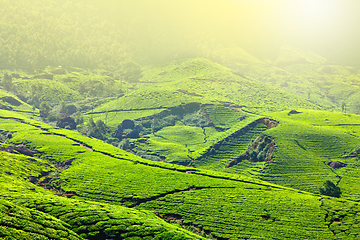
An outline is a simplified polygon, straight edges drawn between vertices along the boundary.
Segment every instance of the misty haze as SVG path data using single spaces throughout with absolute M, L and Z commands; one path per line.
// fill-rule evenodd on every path
M 197 0 L 67 0 L 63 1 L 45 0 L 0 0 L 0 240 L 21 239 L 158 240 L 208 239 L 221 240 L 252 239 L 360 239 L 360 44 L 360 2 L 356 0 Z

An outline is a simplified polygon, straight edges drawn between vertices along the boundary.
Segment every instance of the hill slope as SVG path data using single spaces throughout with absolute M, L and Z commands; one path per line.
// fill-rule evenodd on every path
M 358 205 L 344 200 L 340 201 L 278 186 L 243 176 L 203 170 L 144 160 L 98 140 L 85 137 L 72 131 L 59 129 L 28 119 L 7 111 L 1 110 L 0 129 L 12 132 L 12 138 L 7 140 L 7 150 L 13 145 L 26 144 L 25 148 L 42 159 L 10 153 L 3 153 L 3 166 L 1 198 L 27 208 L 34 209 L 59 218 L 67 224 L 71 230 L 83 237 L 91 239 L 110 238 L 137 236 L 157 236 L 161 239 L 172 236 L 172 239 L 192 239 L 196 236 L 169 225 L 149 213 L 143 214 L 143 210 L 155 211 L 158 216 L 169 222 L 178 224 L 190 230 L 202 232 L 203 236 L 211 236 L 221 239 L 257 237 L 271 239 L 281 235 L 285 238 L 298 239 L 331 239 L 335 232 L 346 237 L 355 234 L 351 228 L 337 232 L 338 227 L 346 217 L 352 213 L 354 223 L 358 217 L 356 213 L 347 212 L 348 207 L 358 209 Z M 344 216 L 335 224 L 337 213 L 339 207 L 343 208 Z M 152 229 L 158 221 L 166 228 L 161 230 Z M 152 219 L 148 228 L 141 230 L 138 224 L 145 226 L 148 219 Z M 139 212 L 126 208 L 121 206 L 134 206 Z M 128 232 L 124 229 L 122 220 L 126 222 Z M 9 163 L 17 160 L 17 165 Z M 55 196 L 50 190 L 60 195 Z M 95 207 L 93 200 L 98 202 Z

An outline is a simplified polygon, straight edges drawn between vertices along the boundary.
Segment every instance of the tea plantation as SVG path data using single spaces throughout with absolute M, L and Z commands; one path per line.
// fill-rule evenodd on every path
M 0 0 L 0 240 L 206 240 L 274 239 L 305 240 L 360 240 L 360 61 L 357 55 L 357 22 L 356 1 L 311 1 L 280 1 L 180 1 L 158 0 L 154 1 L 76 0 L 57 1 L 35 0 Z
M 117 80 L 116 74 L 98 70 L 69 69 L 59 75 L 61 70 L 48 68 L 42 75 L 21 71 L 15 72 L 22 77 L 14 79 L 12 87 L 23 94 L 14 94 L 4 89 L 0 91 L 0 230 L 0 239 L 217 239 L 221 240 L 246 239 L 360 239 L 359 170 L 360 116 L 353 114 L 327 111 L 338 107 L 337 103 L 303 98 L 251 78 L 241 74 L 206 59 L 188 59 L 142 69 L 142 76 L 136 81 Z M 280 69 L 295 72 L 296 68 L 287 66 Z M 254 77 L 266 70 L 259 67 Z M 338 189 L 338 195 L 332 195 L 334 188 Z M 51 72 L 53 79 L 46 78 Z
M 56 226 L 52 225 L 50 232 L 63 231 L 64 238 L 111 239 L 125 239 L 137 236 L 150 239 L 155 236 L 161 239 L 186 239 L 201 238 L 188 231 L 196 232 L 206 238 L 224 239 L 275 238 L 280 233 L 283 238 L 296 239 L 331 239 L 338 229 L 346 229 L 340 232 L 344 237 L 358 234 L 348 227 L 349 221 L 357 223 L 357 210 L 350 210 L 359 207 L 355 202 L 341 201 L 271 184 L 251 177 L 211 171 L 142 159 L 115 147 L 72 131 L 58 129 L 5 110 L 1 110 L 1 131 L 12 132 L 12 137 L 4 141 L 3 147 L 20 146 L 35 152 L 34 156 L 25 156 L 18 152 L 2 154 L 2 187 L 1 196 L 7 206 L 29 212 L 29 214 L 46 214 L 47 218 L 60 222 Z M 35 233 L 27 230 L 24 222 L 22 226 L 14 229 L 23 231 L 25 237 Z M 280 125 L 264 132 L 276 139 L 275 130 L 281 129 Z M 270 172 L 269 166 L 276 166 L 277 158 L 275 153 L 274 162 L 265 166 L 265 172 Z M 345 212 L 340 219 L 334 221 L 340 208 Z M 36 234 L 42 234 L 51 239 L 51 234 L 39 230 Z M 3 236 L 12 236 L 12 231 L 4 231 Z M 1 215 L 14 217 L 5 211 Z M 325 200 L 331 207 L 323 205 Z M 9 228 L 7 224 L 3 222 L 2 226 Z M 354 217 L 346 219 L 348 214 Z M 315 118 L 314 123 L 321 120 Z M 314 115 L 318 112 L 309 112 Z M 126 207 L 135 207 L 135 210 Z

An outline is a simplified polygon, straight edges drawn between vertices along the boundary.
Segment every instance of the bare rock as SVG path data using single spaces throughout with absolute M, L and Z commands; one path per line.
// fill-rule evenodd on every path
M 333 161 L 328 164 L 331 168 L 338 169 L 336 168 L 346 167 L 346 164 L 336 161 Z

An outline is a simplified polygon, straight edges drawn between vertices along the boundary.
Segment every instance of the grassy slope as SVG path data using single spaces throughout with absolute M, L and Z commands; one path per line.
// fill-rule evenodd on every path
M 119 79 L 118 71 L 110 72 L 103 70 L 94 70 L 71 68 L 59 68 L 47 67 L 40 70 L 26 70 L 0 71 L 1 76 L 5 73 L 12 74 L 17 77 L 13 77 L 12 81 L 14 90 L 29 99 L 29 100 L 35 96 L 39 99 L 39 103 L 46 101 L 52 106 L 63 103 L 72 103 L 79 102 L 77 108 L 82 105 L 86 105 L 86 102 L 81 102 L 88 98 L 96 98 L 100 97 L 104 98 L 117 96 L 122 90 L 126 91 L 132 85 Z M 47 75 L 51 79 L 43 79 L 41 78 Z M 91 103 L 96 106 L 94 102 Z
M 327 109 L 340 111 L 343 101 L 347 106 L 347 112 L 355 113 L 359 113 L 359 103 L 358 99 L 359 95 L 360 80 L 358 70 L 352 67 L 331 64 L 321 57 L 311 52 L 305 52 L 294 48 L 286 47 L 280 54 L 277 60 L 274 64 L 246 64 L 241 67 L 241 72 L 248 76 L 288 92 L 306 99 Z
M 28 104 L 19 99 L 18 97 L 11 93 L 3 89 L 0 89 L 0 98 L 12 97 L 13 98 L 17 100 L 20 104 L 15 104 L 15 105 L 4 100 L 5 99 L 0 99 L 0 105 L 5 106 L 12 109 L 14 111 L 16 111 L 23 112 L 25 115 L 26 113 L 35 114 L 39 112 L 37 110 L 33 110 L 32 106 L 31 106 Z
M 201 238 L 182 229 L 167 223 L 155 216 L 152 212 L 135 210 L 124 207 L 85 201 L 80 201 L 57 196 L 54 193 L 37 186 L 28 181 L 28 177 L 32 176 L 41 178 L 41 172 L 51 172 L 55 175 L 57 170 L 48 161 L 37 158 L 28 157 L 10 153 L 1 152 L 1 198 L 6 200 L 1 200 L 0 203 L 1 208 L 0 237 L 14 237 L 9 239 L 50 239 L 82 239 L 82 237 L 88 239 L 132 239 L 139 236 L 143 239 L 151 239 L 156 236 L 160 239 L 201 239 Z
M 21 174 L 15 169 L 11 170 L 15 175 L 2 175 L 2 197 L 17 204 L 42 211 L 58 218 L 70 225 L 73 231 L 88 238 L 92 235 L 103 234 L 125 234 L 122 226 L 128 224 L 131 234 L 145 234 L 149 228 L 142 230 L 137 223 L 142 222 L 143 227 L 149 219 L 150 229 L 157 224 L 158 219 L 153 216 L 137 212 L 120 206 L 135 206 L 139 210 L 143 209 L 156 211 L 169 221 L 187 226 L 194 226 L 205 231 L 210 231 L 213 236 L 227 239 L 255 237 L 270 239 L 276 238 L 280 232 L 283 238 L 296 239 L 331 239 L 333 234 L 327 226 L 333 224 L 331 217 L 323 221 L 328 211 L 335 216 L 337 208 L 322 208 L 322 201 L 326 199 L 310 194 L 278 186 L 243 176 L 209 171 L 144 160 L 95 139 L 90 139 L 71 131 L 56 129 L 29 119 L 22 119 L 26 124 L 9 119 L 21 116 L 5 111 L 0 111 L 7 119 L 1 119 L 1 127 L 15 132 L 11 142 L 16 143 L 22 142 L 42 152 L 44 157 L 52 157 L 58 160 L 74 159 L 70 168 L 64 170 L 50 183 L 65 191 L 76 193 L 73 199 L 60 198 L 36 186 L 34 191 L 29 189 L 34 185 L 21 179 L 35 173 Z M 158 234 L 164 233 L 174 236 L 193 236 L 162 223 L 166 231 L 151 230 Z M 353 233 L 350 228 L 341 234 Z M 94 205 L 87 200 L 102 202 Z M 123 216 L 127 211 L 125 219 L 113 216 Z M 358 218 L 355 212 L 353 222 Z M 39 165 L 47 160 L 40 160 Z M 59 159 L 60 154 L 65 158 Z M 64 136 L 59 138 L 58 134 Z
M 206 107 L 206 111 L 213 125 L 214 126 L 203 127 L 187 126 L 183 123 L 179 121 L 173 126 L 165 127 L 155 133 L 148 135 L 150 139 L 143 143 L 141 140 L 136 143 L 137 147 L 136 151 L 145 151 L 149 154 L 154 154 L 165 158 L 167 162 L 174 162 L 188 164 L 201 168 L 203 164 L 199 163 L 198 159 L 217 143 L 235 132 L 260 118 L 260 116 L 250 114 L 240 113 L 230 109 L 226 108 L 221 105 L 216 108 L 221 109 L 226 109 L 231 110 L 232 114 L 228 111 L 227 114 L 223 114 L 219 111 L 216 115 L 209 110 L 214 106 L 211 105 Z M 223 164 L 230 160 L 225 158 L 225 162 L 221 160 L 222 167 L 213 168 L 205 167 L 206 169 L 220 170 L 224 168 Z M 248 116 L 243 120 L 239 122 L 239 116 L 243 116 Z M 215 128 L 223 128 L 223 130 L 218 130 Z M 251 139 L 249 139 L 245 144 L 247 145 Z
M 286 112 L 273 113 L 269 115 L 280 122 L 280 126 L 264 132 L 275 139 L 276 146 L 276 150 L 272 164 L 268 165 L 262 179 L 278 184 L 316 193 L 326 179 L 335 182 L 339 182 L 344 194 L 343 196 L 350 199 L 358 199 L 357 180 L 357 164 L 358 158 L 351 158 L 345 159 L 350 153 L 359 143 L 359 134 L 356 130 L 358 129 L 357 125 L 360 124 L 360 117 L 356 115 L 352 115 L 333 112 L 303 110 L 302 113 L 288 116 Z M 347 168 L 334 170 L 327 165 L 332 161 L 338 161 L 348 164 Z M 343 123 L 350 124 L 344 126 Z
M 303 118 L 299 121 L 293 122 L 287 121 L 302 115 L 294 115 L 285 118 L 287 112 L 283 112 L 282 115 L 269 114 L 269 116 L 281 122 L 279 127 L 269 131 L 275 139 L 277 146 L 277 153 L 274 158 L 288 159 L 270 166 L 272 174 L 270 178 L 264 175 L 264 179 L 270 179 L 277 183 L 313 192 L 317 192 L 322 183 L 327 179 L 337 182 L 339 177 L 327 165 L 330 161 L 337 160 L 344 162 L 341 158 L 344 151 L 348 152 L 357 145 L 357 138 L 343 133 L 356 130 L 356 126 L 349 126 L 347 130 L 339 130 L 339 126 L 328 128 L 312 126 L 314 122 L 314 116 L 306 116 L 310 119 Z M 182 159 L 190 159 L 197 158 L 199 153 L 203 153 L 202 146 L 211 146 L 210 142 L 204 143 L 204 135 L 200 129 L 178 126 L 174 126 L 159 131 L 156 136 L 151 136 L 148 147 L 143 149 L 162 156 L 177 162 Z M 158 70 L 151 68 L 144 76 L 142 82 L 151 81 L 153 85 L 162 82 L 161 86 L 171 86 L 189 79 L 216 79 L 217 73 L 223 73 L 217 80 L 228 79 L 231 74 L 215 64 L 211 64 L 204 59 L 184 61 L 173 66 L 171 64 Z M 102 106 L 98 111 L 129 107 L 134 108 L 142 108 L 142 102 L 148 104 L 146 100 L 132 100 L 128 104 L 116 105 L 121 101 L 128 101 L 126 96 L 120 99 Z M 208 90 L 197 91 L 196 84 L 192 82 L 191 88 L 185 90 L 199 95 L 193 96 L 186 94 L 188 98 L 196 98 L 200 101 L 206 101 L 211 86 L 207 85 Z M 301 66 L 311 66 L 315 71 L 317 64 L 324 62 L 316 56 L 309 57 L 309 53 L 301 53 L 300 57 L 306 60 Z M 246 169 L 253 168 L 258 171 L 264 167 L 245 162 L 240 163 L 244 167 L 238 166 L 226 171 L 242 172 Z M 169 104 L 171 107 L 173 103 L 165 101 L 170 96 L 158 94 L 153 96 L 144 94 L 143 96 L 156 99 L 156 104 Z M 226 119 L 228 123 L 218 123 L 218 127 L 234 124 L 236 119 L 230 120 L 231 112 L 226 112 L 223 117 L 216 109 L 217 118 Z M 191 132 L 193 141 L 189 141 L 177 134 L 180 140 L 176 140 L 172 134 L 184 130 L 183 134 L 188 131 L 192 128 Z M 297 52 L 284 57 L 282 63 L 295 61 Z M 228 161 L 224 156 L 214 163 L 217 165 L 225 160 L 222 167 L 212 168 L 220 171 Z M 211 121 L 216 124 L 217 120 L 211 110 L 207 109 Z M 310 76 L 313 72 L 306 73 L 305 70 L 296 73 L 303 77 Z M 318 102 L 326 107 L 336 106 L 331 102 Z M 299 66 L 292 63 L 281 67 L 290 69 Z M 239 96 L 236 100 L 228 98 L 227 101 L 236 103 L 240 105 Z M 330 115 L 328 118 L 339 118 L 330 113 L 313 113 L 318 114 Z M 339 169 L 350 177 L 353 170 L 347 168 L 346 173 Z M 280 109 L 288 107 L 287 105 L 283 106 L 282 102 L 276 106 Z M 211 167 L 207 164 L 201 163 L 195 166 Z M 353 185 L 344 180 L 340 185 Z M 288 109 L 302 107 L 294 104 Z M 296 176 L 300 175 L 303 180 L 298 182 Z M 219 92 L 229 90 L 220 88 L 215 90 Z M 177 104 L 181 103 L 181 98 L 176 98 Z M 267 108 L 261 108 L 256 111 L 263 112 Z M 269 92 L 266 96 L 272 96 L 276 93 Z M 244 82 L 248 80 L 234 76 Z M 349 118 L 344 118 L 343 122 L 349 122 Z M 289 175 L 289 178 L 283 178 L 284 174 Z M 210 66 L 216 72 L 209 71 Z M 217 132 L 212 132 L 212 136 L 216 136 Z M 246 90 L 246 83 L 241 87 Z M 348 164 L 354 159 L 347 159 Z M 216 99 L 216 95 L 212 93 L 213 99 Z M 222 139 L 216 138 L 215 142 Z M 356 162 L 351 163 L 356 167 Z M 281 169 L 274 170 L 277 166 Z M 243 147 L 242 152 L 247 149 Z M 284 71 L 279 68 L 277 71 Z M 149 103 L 148 107 L 154 104 Z M 196 63 L 196 68 L 192 65 Z M 344 189 L 344 193 L 349 191 Z
M 234 103 L 253 111 L 259 108 L 266 110 L 275 109 L 284 109 L 293 106 L 301 106 L 311 108 L 317 107 L 304 100 L 290 95 L 282 91 L 278 91 L 271 87 L 254 80 L 246 79 L 236 75 L 229 69 L 205 59 L 188 59 L 190 60 L 177 61 L 161 67 L 156 68 L 152 67 L 144 71 L 143 77 L 138 84 L 139 90 L 133 92 L 129 95 L 108 103 L 94 110 L 96 112 L 102 112 L 114 110 L 127 110 L 132 109 L 155 108 L 171 107 L 190 102 L 212 103 L 221 101 Z
M 125 118 L 136 119 L 150 116 L 180 104 L 195 102 L 210 104 L 204 105 L 208 117 L 214 125 L 210 127 L 197 127 L 187 126 L 180 122 L 149 135 L 148 144 L 141 149 L 167 157 L 167 161 L 193 159 L 198 169 L 142 159 L 98 140 L 89 138 L 75 132 L 59 129 L 25 118 L 20 114 L 1 110 L 0 130 L 13 132 L 13 138 L 7 141 L 16 144 L 24 143 L 40 152 L 45 159 L 52 159 L 53 163 L 74 159 L 70 168 L 56 170 L 50 165 L 51 176 L 55 177 L 49 186 L 55 187 L 62 193 L 75 193 L 74 199 L 61 198 L 35 186 L 36 193 L 31 189 L 34 185 L 26 181 L 26 168 L 10 171 L 18 174 L 14 176 L 9 173 L 9 164 L 2 164 L 3 199 L 25 207 L 40 211 L 60 219 L 68 230 L 87 238 L 104 234 L 128 237 L 135 232 L 140 236 L 147 233 L 149 228 L 156 235 L 166 234 L 193 237 L 190 233 L 166 224 L 150 213 L 132 212 L 122 206 L 133 206 L 139 210 L 145 209 L 155 211 L 168 221 L 205 233 L 211 232 L 212 236 L 226 239 L 238 237 L 245 238 L 252 236 L 269 239 L 276 237 L 279 232 L 286 238 L 297 239 L 331 239 L 333 234 L 346 238 L 356 238 L 358 233 L 354 230 L 359 217 L 358 204 L 344 200 L 358 200 L 358 158 L 342 159 L 357 146 L 360 133 L 359 118 L 353 115 L 303 109 L 301 114 L 287 116 L 289 109 L 311 108 L 318 109 L 318 107 L 300 98 L 293 98 L 290 94 L 279 92 L 256 81 L 236 76 L 228 69 L 203 59 L 196 59 L 173 63 L 160 68 L 152 68 L 145 71 L 144 76 L 125 96 L 96 108 L 92 116 L 99 119 L 108 119 L 108 123 L 114 128 Z M 225 170 L 236 174 L 209 171 L 204 169 L 223 170 L 227 163 L 247 149 L 245 145 L 265 129 L 250 131 L 239 139 L 232 139 L 231 135 L 263 116 L 236 111 L 230 108 L 231 103 L 251 111 L 267 116 L 280 122 L 280 126 L 263 132 L 275 139 L 276 151 L 271 164 L 244 162 Z M 337 181 L 343 192 L 342 202 L 274 185 L 238 174 L 254 175 L 271 183 L 315 193 L 325 180 Z M 197 161 L 215 144 L 222 142 L 217 157 L 205 164 Z M 346 168 L 333 170 L 325 164 L 334 160 L 348 164 Z M 108 222 L 114 215 L 121 216 L 126 213 L 129 218 Z M 135 230 L 139 220 L 148 230 Z M 131 231 L 123 231 L 124 220 Z M 68 212 L 74 206 L 78 206 L 78 211 Z M 102 202 L 100 207 L 88 201 Z M 29 124 L 17 122 L 14 118 L 21 119 Z M 10 159 L 16 159 L 18 155 L 10 154 Z M 106 113 L 113 110 L 133 110 Z M 238 119 L 243 115 L 247 116 L 242 122 Z M 39 174 L 40 168 L 30 174 Z M 268 204 L 280 201 L 280 205 Z M 24 157 L 20 162 L 29 162 Z M 278 104 L 268 107 L 268 103 Z M 286 109 L 281 112 L 271 112 Z
M 94 121 L 102 120 L 109 126 L 112 131 L 125 119 L 137 120 L 157 114 L 167 109 L 194 102 L 211 105 L 205 108 L 210 121 L 215 127 L 226 129 L 232 128 L 237 130 L 260 117 L 245 113 L 241 109 L 257 113 L 265 111 L 281 110 L 296 107 L 318 109 L 319 107 L 303 99 L 276 89 L 255 80 L 244 78 L 234 74 L 232 70 L 205 59 L 190 59 L 174 62 L 158 67 L 150 67 L 144 70 L 143 77 L 136 85 L 136 89 L 121 97 L 95 108 L 85 119 L 92 117 Z M 177 125 L 166 128 L 153 135 L 147 135 L 151 138 L 144 143 L 138 143 L 138 155 L 151 154 L 161 156 L 169 162 L 188 164 L 194 159 L 198 158 L 214 144 L 230 134 L 209 128 L 203 129 Z M 185 133 L 189 133 L 190 129 L 195 142 L 188 142 Z M 223 106 L 224 103 L 237 105 L 238 111 Z M 249 117 L 238 126 L 239 119 L 243 115 Z M 183 132 L 175 140 L 174 132 Z M 212 169 L 224 168 L 224 162 Z M 243 148 L 250 142 L 245 142 Z M 199 167 L 204 164 L 195 164 Z

